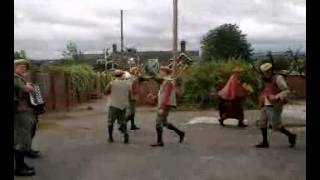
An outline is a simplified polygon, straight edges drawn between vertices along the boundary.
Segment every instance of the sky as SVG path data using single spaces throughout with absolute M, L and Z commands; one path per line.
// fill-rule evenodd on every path
M 172 50 L 173 0 L 44 0 L 14 0 L 14 50 L 24 49 L 28 57 L 34 59 L 52 59 L 61 57 L 62 52 L 66 47 L 67 43 L 71 41 L 76 43 L 79 49 L 86 53 L 100 52 L 105 48 L 111 48 L 114 42 L 120 47 L 120 10 L 123 9 L 124 15 L 124 42 L 125 48 L 135 48 L 139 51 Z M 305 49 L 306 43 L 306 0 L 189 0 L 178 0 L 178 41 L 184 39 L 187 43 L 187 50 L 199 50 L 201 46 L 201 39 L 208 31 L 226 23 L 238 24 L 240 29 L 244 33 L 256 52 L 272 50 L 277 51 L 292 49 Z

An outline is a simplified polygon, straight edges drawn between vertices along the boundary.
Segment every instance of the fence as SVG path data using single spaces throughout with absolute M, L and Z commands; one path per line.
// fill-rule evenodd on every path
M 81 103 L 86 102 L 93 98 L 101 98 L 103 92 L 100 81 L 100 75 L 93 81 L 92 87 L 90 91 L 84 92 L 79 94 L 75 92 L 71 82 L 70 76 L 62 72 L 51 72 L 33 71 L 31 74 L 30 79 L 34 82 L 39 84 L 42 91 L 42 94 L 46 102 L 47 111 L 60 110 L 70 110 L 70 108 L 76 105 Z M 140 83 L 140 92 L 137 104 L 140 105 L 156 105 L 152 102 L 146 98 L 149 93 L 156 95 L 159 88 L 159 84 L 154 81 L 146 81 Z M 305 98 L 306 92 L 305 82 L 305 78 L 300 76 L 287 76 L 288 84 L 292 91 L 292 98 Z
M 291 94 L 292 98 L 305 98 L 306 96 L 306 78 L 304 76 L 296 75 L 290 75 L 286 77 L 286 79 L 291 90 Z
M 95 79 L 92 85 L 93 88 L 89 91 L 85 92 L 79 94 L 75 92 L 71 82 L 70 76 L 62 72 L 50 72 L 32 71 L 30 78 L 33 83 L 38 83 L 42 91 L 42 94 L 44 98 L 46 103 L 46 107 L 47 111 L 58 110 L 68 110 L 72 107 L 76 105 L 84 102 L 88 102 L 91 98 L 93 96 L 97 97 L 101 97 L 102 92 L 100 84 L 99 78 Z

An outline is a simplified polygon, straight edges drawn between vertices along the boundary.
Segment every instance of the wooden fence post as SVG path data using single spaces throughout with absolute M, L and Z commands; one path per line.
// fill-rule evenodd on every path
M 50 72 L 50 83 L 51 81 L 50 86 L 50 94 L 52 101 L 52 109 L 55 110 L 56 108 L 56 101 L 55 92 L 55 88 L 54 73 L 52 72 Z

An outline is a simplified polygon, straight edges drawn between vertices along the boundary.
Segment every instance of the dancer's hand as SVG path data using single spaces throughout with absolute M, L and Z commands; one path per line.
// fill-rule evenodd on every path
M 24 87 L 24 89 L 23 87 L 24 91 L 28 92 L 29 93 L 34 91 L 34 89 L 31 83 L 27 83 Z
M 269 95 L 268 98 L 270 101 L 275 101 L 279 99 L 278 97 L 273 95 Z
M 163 109 L 159 109 L 158 113 L 161 115 L 165 112 L 164 111 Z

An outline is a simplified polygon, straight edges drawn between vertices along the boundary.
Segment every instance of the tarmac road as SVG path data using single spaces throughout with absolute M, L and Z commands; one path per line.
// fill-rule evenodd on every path
M 119 132 L 115 129 L 115 143 L 109 144 L 106 137 L 106 106 L 107 98 L 89 104 L 94 110 L 86 110 L 87 104 L 82 105 L 67 113 L 60 112 L 50 113 L 43 116 L 34 143 L 34 147 L 42 152 L 43 156 L 39 159 L 26 159 L 28 163 L 36 167 L 37 176 L 27 178 L 15 177 L 16 180 L 22 179 L 39 180 L 306 180 L 306 152 L 305 119 L 286 117 L 288 124 L 295 125 L 290 128 L 298 134 L 297 146 L 292 149 L 288 148 L 288 141 L 285 136 L 276 132 L 271 132 L 270 149 L 257 149 L 252 146 L 260 141 L 260 132 L 254 125 L 254 121 L 257 117 L 257 111 L 246 111 L 249 127 L 245 128 L 238 128 L 233 125 L 237 122 L 229 119 L 226 123 L 230 125 L 226 127 L 219 126 L 216 121 L 218 113 L 214 111 L 194 111 L 172 112 L 169 117 L 170 121 L 187 132 L 184 144 L 178 144 L 178 137 L 172 132 L 166 129 L 164 131 L 165 148 L 153 148 L 148 145 L 156 141 L 154 126 L 155 122 L 155 112 L 149 108 L 139 108 L 136 116 L 137 124 L 141 129 L 137 131 L 130 131 L 130 144 L 126 145 L 122 143 L 123 139 Z

